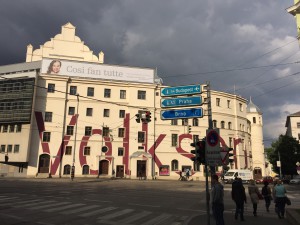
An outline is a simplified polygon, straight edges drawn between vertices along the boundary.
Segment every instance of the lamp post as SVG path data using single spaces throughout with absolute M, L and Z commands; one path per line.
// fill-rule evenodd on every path
M 79 95 L 77 92 L 76 96 L 77 98 L 77 102 L 76 117 L 75 130 L 74 143 L 73 158 L 72 166 L 71 171 L 71 180 L 73 181 L 75 173 L 75 154 L 76 148 L 77 134 L 78 118 L 79 114 L 78 116 L 79 100 Z

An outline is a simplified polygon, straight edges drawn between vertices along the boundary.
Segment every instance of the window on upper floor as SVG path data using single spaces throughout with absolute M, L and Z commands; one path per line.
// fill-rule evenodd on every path
M 11 124 L 13 125 L 9 125 L 9 132 L 12 133 L 14 132 L 15 125 Z
M 54 93 L 55 91 L 55 84 L 51 83 L 48 84 L 47 92 L 50 93 Z
M 88 87 L 87 90 L 87 96 L 92 97 L 94 96 L 94 88 L 92 87 Z
M 72 146 L 66 146 L 65 151 L 65 155 L 71 155 L 72 153 Z
M 199 137 L 199 135 L 193 135 L 193 142 L 196 142 L 200 140 Z
M 217 121 L 215 120 L 212 121 L 213 125 L 212 123 L 213 127 L 213 128 L 217 128 Z
M 3 125 L 3 130 L 2 131 L 3 133 L 7 133 L 8 131 L 8 125 Z
M 243 106 L 242 103 L 239 103 L 239 109 L 242 113 L 243 110 Z
M 177 119 L 173 119 L 172 121 L 171 119 L 171 125 L 178 125 L 178 120 Z
M 140 132 L 139 130 L 138 135 L 138 143 L 144 143 L 145 141 L 145 132 Z
M 173 147 L 177 147 L 178 141 L 178 134 L 172 134 L 171 138 L 172 136 L 171 144 Z
M 231 108 L 231 101 L 229 100 L 227 100 L 227 108 Z
M 220 98 L 216 98 L 216 106 L 220 106 Z
M 225 122 L 223 121 L 221 121 L 221 128 L 224 129 L 225 129 Z
M 74 126 L 67 126 L 67 131 L 66 135 L 73 135 L 74 131 Z
M 110 98 L 111 96 L 111 89 L 104 89 L 104 98 Z
M 50 142 L 51 138 L 51 132 L 43 132 L 43 140 L 42 138 L 43 142 Z
M 232 127 L 232 123 L 230 122 L 228 122 L 228 129 L 230 129 L 231 131 Z
M 19 153 L 20 145 L 14 145 L 14 153 Z
M 110 113 L 110 110 L 108 109 L 104 109 L 103 113 L 103 117 L 109 117 Z
M 91 149 L 89 146 L 85 146 L 87 147 L 84 147 L 84 155 L 90 155 Z
M 87 108 L 86 111 L 86 116 L 92 116 L 93 114 L 93 108 Z
M 197 118 L 193 118 L 192 122 L 193 124 L 193 126 L 199 126 L 199 119 Z
M 118 131 L 118 137 L 125 137 L 125 128 L 119 128 Z
M 182 119 L 182 125 L 184 126 L 188 125 L 188 119 Z
M 74 115 L 75 113 L 75 107 L 69 107 L 68 110 L 68 115 Z
M 4 153 L 6 149 L 6 145 L 1 145 L 0 150 L 0 152 Z
M 16 127 L 16 132 L 19 133 L 22 131 L 22 124 L 17 124 Z
M 297 128 L 300 128 L 300 122 L 297 122 Z
M 137 99 L 144 100 L 146 99 L 146 91 L 144 91 L 138 90 Z
M 103 127 L 103 135 L 104 137 L 108 137 L 110 133 L 109 127 Z
M 119 110 L 119 118 L 125 118 L 125 110 Z
M 70 95 L 76 95 L 77 93 L 77 86 L 70 86 Z
M 92 127 L 90 126 L 86 126 L 85 129 L 85 136 L 91 136 L 92 132 Z
M 126 99 L 126 90 L 120 90 L 120 99 Z
M 229 145 L 230 149 L 233 145 L 232 146 L 233 142 L 232 144 L 233 138 L 231 137 L 229 137 Z
M 253 117 L 253 123 L 256 123 L 256 117 Z
M 123 156 L 124 154 L 124 148 L 122 147 L 118 147 L 118 156 Z
M 45 112 L 45 122 L 52 122 L 52 114 L 54 113 L 50 112 Z
M 7 153 L 12 153 L 13 146 L 11 145 L 7 145 Z

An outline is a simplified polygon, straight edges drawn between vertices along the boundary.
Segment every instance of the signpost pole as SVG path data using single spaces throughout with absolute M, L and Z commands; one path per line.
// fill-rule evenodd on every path
M 208 170 L 207 163 L 205 163 L 206 181 L 206 201 L 207 219 L 207 225 L 210 225 L 210 203 L 209 205 L 210 196 L 208 182 Z M 210 85 L 209 81 L 208 83 L 207 81 L 207 95 L 208 103 L 207 107 L 208 111 L 208 121 L 209 129 L 211 129 L 213 128 L 212 119 L 211 102 Z

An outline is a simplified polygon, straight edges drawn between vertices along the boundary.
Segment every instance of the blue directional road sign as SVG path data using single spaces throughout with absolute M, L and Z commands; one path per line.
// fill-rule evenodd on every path
M 191 106 L 200 105 L 202 104 L 202 100 L 201 96 L 193 96 L 193 97 L 175 98 L 169 98 L 161 99 L 161 107 L 164 108 L 180 107 L 183 106 Z
M 161 113 L 161 119 L 164 120 L 168 120 L 184 118 L 196 118 L 203 117 L 203 109 L 201 108 L 187 108 L 189 109 L 173 110 L 162 110 Z
M 161 96 L 163 97 L 184 95 L 201 94 L 202 92 L 202 90 L 201 85 L 187 85 L 189 86 L 184 86 L 170 87 L 162 88 L 161 91 Z

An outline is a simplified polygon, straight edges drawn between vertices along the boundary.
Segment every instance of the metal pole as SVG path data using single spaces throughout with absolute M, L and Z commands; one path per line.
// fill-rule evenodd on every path
M 280 155 L 279 148 L 278 151 L 278 155 L 280 164 L 280 172 L 279 170 L 280 174 L 280 180 L 282 177 L 282 169 L 281 168 L 282 168 Z
M 71 177 L 72 181 L 73 181 L 75 173 L 75 154 L 76 148 L 77 134 L 78 118 L 79 114 L 78 116 L 79 100 L 79 95 L 78 93 L 76 94 L 77 98 L 77 103 L 76 116 L 75 131 L 74 143 L 73 158 L 72 169 L 71 173 Z

